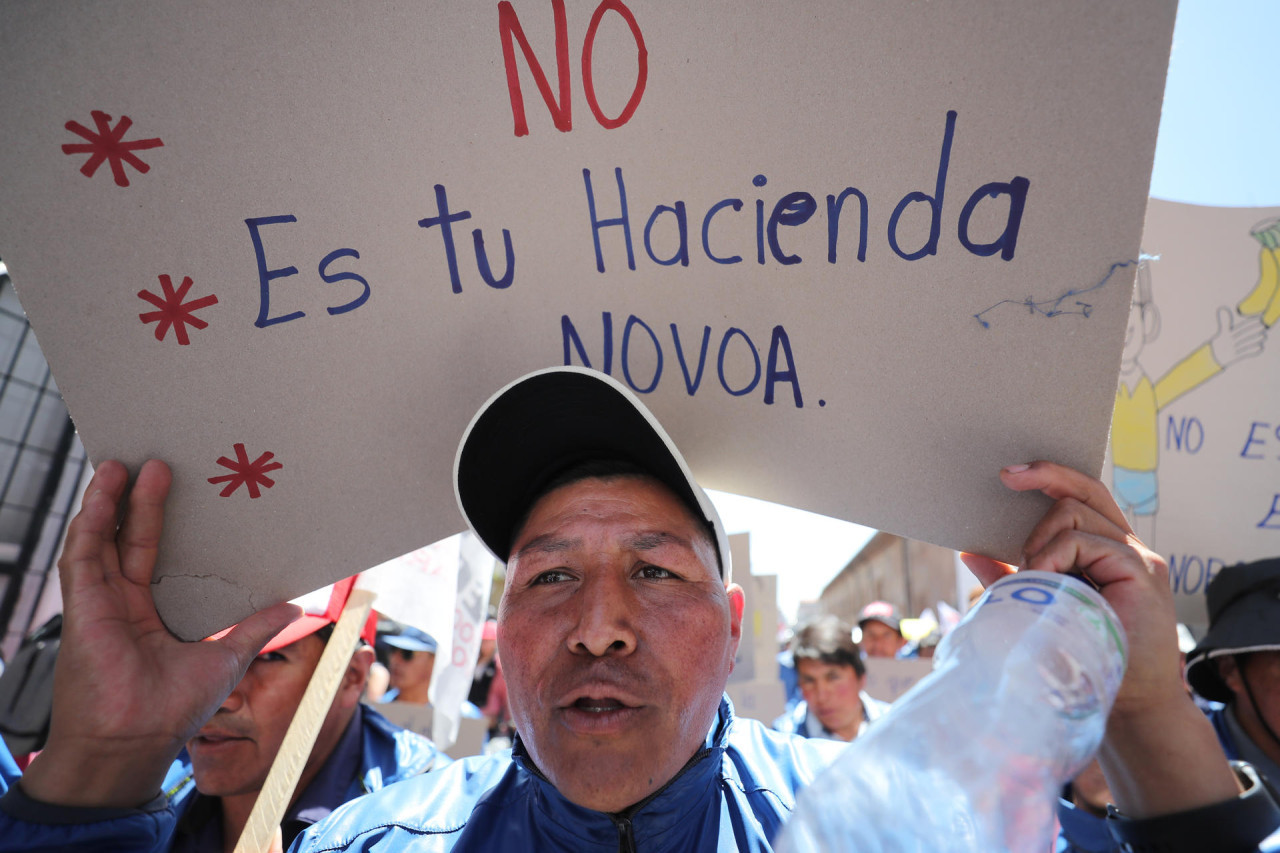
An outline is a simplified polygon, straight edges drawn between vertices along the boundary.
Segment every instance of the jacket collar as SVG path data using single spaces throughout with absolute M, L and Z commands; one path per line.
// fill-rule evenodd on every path
M 588 844 L 611 844 L 623 848 L 619 840 L 629 833 L 633 845 L 642 849 L 654 843 L 655 839 L 686 828 L 693 830 L 701 821 L 695 816 L 706 810 L 707 790 L 714 790 L 720 775 L 723 755 L 734 719 L 732 707 L 727 698 L 722 698 L 717 714 L 702 747 L 674 777 L 650 796 L 618 813 L 604 813 L 582 807 L 566 799 L 536 766 L 517 734 L 511 756 L 531 791 L 530 806 L 545 815 L 546 821 L 538 821 L 539 825 L 556 828 L 554 833 L 576 838 Z M 664 847 L 671 845 L 670 837 L 661 840 Z

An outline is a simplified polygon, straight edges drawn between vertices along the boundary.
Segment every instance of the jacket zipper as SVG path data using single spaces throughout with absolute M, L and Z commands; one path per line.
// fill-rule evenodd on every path
M 622 813 L 610 814 L 610 819 L 614 822 L 619 834 L 619 853 L 637 853 L 631 817 L 639 812 L 672 785 L 694 765 L 708 756 L 713 752 L 713 748 L 703 748 L 690 759 L 673 778 L 660 788 L 639 802 L 630 807 Z
M 619 853 L 636 853 L 635 841 L 632 829 L 632 824 L 630 818 L 616 818 L 615 823 L 617 827 L 619 835 Z

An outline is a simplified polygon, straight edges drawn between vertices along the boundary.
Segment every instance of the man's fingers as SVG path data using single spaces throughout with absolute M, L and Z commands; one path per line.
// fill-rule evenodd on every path
M 1104 485 L 1095 479 L 1068 467 L 1045 461 L 1039 461 L 1026 465 L 1016 465 L 1005 468 L 1000 472 L 1001 480 L 1007 487 L 1017 491 L 1038 490 L 1056 501 L 1066 498 L 1072 498 L 1096 511 L 1125 533 L 1130 535 L 1133 531 L 1127 520 Z
M 1016 571 L 1014 566 L 980 555 L 968 553 L 961 553 L 960 557 L 962 561 L 978 579 L 985 589 L 1001 578 Z
M 214 641 L 231 651 L 239 664 L 242 673 L 269 640 L 302 615 L 302 609 L 294 604 L 284 602 L 262 610 L 241 621 L 224 636 Z
M 151 582 L 163 525 L 163 508 L 172 480 L 171 472 L 163 461 L 149 459 L 141 468 L 129 496 L 127 510 L 119 535 L 121 573 L 132 583 L 143 585 Z
M 1057 501 L 1032 530 L 1024 544 L 1023 551 L 1026 556 L 1035 555 L 1060 533 L 1064 531 L 1076 530 L 1116 541 L 1126 541 L 1129 531 L 1120 528 L 1108 518 L 1074 498 L 1064 498 Z
M 1161 589 L 1168 590 L 1167 571 L 1161 559 L 1141 546 L 1078 530 L 1065 530 L 1060 532 L 1036 553 L 1028 557 L 1026 569 L 1066 573 L 1078 568 L 1100 588 L 1121 582 L 1140 580 L 1147 584 L 1154 575 Z
M 83 497 L 80 510 L 69 526 L 62 556 L 59 561 L 60 578 L 65 598 L 70 584 L 82 581 L 99 581 L 118 572 L 115 549 L 119 502 L 127 485 L 128 473 L 123 464 L 109 459 L 97 467 Z

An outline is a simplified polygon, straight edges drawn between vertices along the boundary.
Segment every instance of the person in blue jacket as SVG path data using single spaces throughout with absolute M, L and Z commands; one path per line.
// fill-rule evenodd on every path
M 168 770 L 154 807 L 166 810 L 165 830 L 147 848 L 175 853 L 219 853 L 235 846 L 355 581 L 352 576 L 302 600 L 304 615 L 271 638 L 249 665 L 245 675 L 185 746 Z M 376 614 L 370 613 L 306 762 L 280 828 L 285 845 L 344 802 L 394 782 L 450 762 L 428 738 L 400 728 L 360 702 L 373 657 Z M 35 820 L 47 815 L 42 804 L 26 799 L 20 786 L 2 802 L 6 813 Z M 62 830 L 70 842 L 88 831 L 71 824 Z M 116 816 L 125 823 L 137 820 L 135 815 L 124 813 Z M 113 816 L 93 814 L 109 823 Z
M 480 850 L 771 850 L 798 794 L 843 746 L 835 742 L 784 735 L 735 716 L 723 693 L 742 631 L 743 592 L 732 580 L 724 527 L 672 442 L 637 397 L 609 376 L 568 366 L 529 374 L 492 397 L 470 423 L 455 461 L 455 490 L 466 522 L 493 553 L 507 558 L 506 584 L 499 608 L 499 654 L 504 661 L 518 738 L 511 752 L 463 760 L 348 803 L 298 838 L 294 851 Z M 159 629 L 148 592 L 156 542 L 170 474 L 154 460 L 139 470 L 118 537 L 113 533 L 128 474 L 121 465 L 100 464 L 60 565 L 68 611 L 49 745 L 19 783 L 28 798 L 56 811 L 108 807 L 141 811 L 160 789 L 164 767 L 196 726 L 182 722 L 221 701 L 253 654 L 293 613 L 279 605 L 246 620 L 218 644 L 182 645 Z M 1248 851 L 1280 821 L 1280 810 L 1247 767 L 1234 768 L 1223 758 L 1210 725 L 1185 696 L 1176 652 L 1159 641 L 1173 634 L 1174 614 L 1164 561 L 1135 540 L 1101 482 L 1061 466 L 1038 462 L 1005 468 L 999 477 L 1012 490 L 1045 492 L 1055 503 L 1024 543 L 1025 568 L 1085 573 L 1111 602 L 1130 637 L 1130 667 L 1109 720 L 1102 761 L 1119 809 L 1106 821 L 1113 836 L 1136 849 Z M 40 844 L 42 827 L 0 820 L 0 839 L 20 829 L 28 849 Z M 1011 568 L 973 555 L 967 564 L 987 583 Z M 197 659 L 222 678 L 187 676 Z
M 1251 762 L 1274 795 L 1280 788 L 1280 556 L 1221 569 L 1212 579 L 1206 593 L 1209 616 L 1209 631 L 1187 657 L 1187 680 L 1198 695 L 1214 703 L 1207 713 L 1229 758 Z
M 806 737 L 819 737 L 850 742 L 864 732 L 867 726 L 888 712 L 891 704 L 876 699 L 865 692 L 866 668 L 859 646 L 853 639 L 851 626 L 833 615 L 828 614 L 810 620 L 797 628 L 790 644 L 803 700 L 773 722 L 773 729 Z

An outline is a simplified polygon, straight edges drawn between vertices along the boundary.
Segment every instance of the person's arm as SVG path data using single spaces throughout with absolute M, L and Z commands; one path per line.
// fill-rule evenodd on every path
M 1044 461 L 1004 469 L 1000 476 L 1006 486 L 1017 491 L 1039 490 L 1056 501 L 1024 543 L 1023 569 L 1080 573 L 1093 582 L 1115 610 L 1125 628 L 1129 643 L 1128 668 L 1109 719 L 1099 758 L 1117 807 L 1127 818 L 1150 818 L 1184 812 L 1236 798 L 1241 790 L 1210 725 L 1189 698 L 1180 680 L 1175 614 L 1165 561 L 1135 538 L 1125 518 L 1102 483 L 1076 471 Z M 1013 568 L 987 558 L 965 555 L 965 562 L 987 585 Z
M 55 669 L 53 706 L 49 742 L 18 783 L 27 798 L 49 806 L 141 809 L 158 797 L 165 772 L 181 748 L 228 695 L 266 641 L 299 615 L 296 605 L 279 604 L 246 619 L 219 641 L 184 643 L 169 633 L 156 614 L 150 586 L 163 524 L 163 506 L 172 479 L 166 464 L 153 460 L 143 466 L 131 491 L 125 466 L 111 460 L 100 465 L 86 491 L 80 512 L 70 526 L 59 568 L 64 610 L 62 641 Z M 121 504 L 128 492 L 127 504 L 121 518 Z

